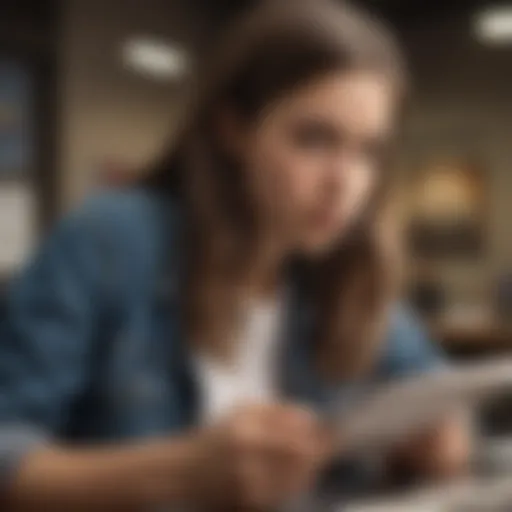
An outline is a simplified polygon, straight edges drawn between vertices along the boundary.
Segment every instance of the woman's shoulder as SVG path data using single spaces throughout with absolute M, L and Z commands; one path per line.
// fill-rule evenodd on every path
M 178 209 L 172 200 L 159 193 L 140 188 L 113 189 L 101 190 L 85 199 L 83 203 L 63 218 L 57 229 L 75 232 L 111 243 L 115 242 L 119 247 L 125 250 L 129 247 L 143 249 L 149 249 L 162 244 L 163 240 L 175 231 L 179 222 Z
M 155 228 L 177 213 L 173 201 L 156 192 L 141 188 L 127 188 L 125 189 L 107 189 L 99 191 L 89 197 L 72 213 L 71 217 L 99 227 L 119 229 L 128 229 L 132 231 L 137 228 L 141 228 L 144 232 Z
M 161 195 L 141 189 L 127 189 L 125 190 L 103 190 L 89 197 L 79 206 L 64 216 L 57 224 L 28 264 L 27 268 L 44 266 L 63 272 L 73 268 L 84 277 L 81 279 L 88 282 L 94 280 L 127 283 L 140 287 L 152 279 L 153 274 L 175 249 L 172 239 L 177 230 L 178 216 L 172 201 L 167 201 Z
M 401 303 L 394 306 L 392 310 L 388 330 L 385 337 L 381 362 L 381 369 L 387 376 L 398 377 L 430 370 L 444 363 L 444 355 L 441 348 L 431 337 L 426 327 L 421 319 L 409 305 Z

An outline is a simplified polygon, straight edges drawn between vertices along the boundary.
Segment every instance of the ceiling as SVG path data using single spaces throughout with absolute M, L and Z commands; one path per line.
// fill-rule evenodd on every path
M 490 3 L 502 3 L 507 0 L 348 0 L 367 6 L 389 21 L 398 29 L 407 29 L 425 26 L 448 17 L 464 16 L 478 6 Z M 130 0 L 125 5 L 139 8 L 143 6 L 149 11 L 158 11 L 166 14 L 170 7 L 177 9 L 186 14 L 188 26 L 201 25 L 200 32 L 204 32 L 204 38 L 208 41 L 208 29 L 215 31 L 230 18 L 246 8 L 262 0 L 152 0 L 146 3 Z M 9 32 L 14 34 L 28 31 L 35 32 L 42 29 L 47 32 L 54 33 L 54 24 L 58 19 L 59 8 L 70 4 L 65 0 L 0 0 L 0 26 L 2 33 Z M 126 9 L 118 14 L 118 20 L 127 15 Z M 107 11 L 111 2 L 107 1 L 103 3 Z M 74 3 L 87 2 L 87 0 L 75 0 Z M 508 0 L 509 5 L 512 0 Z
M 490 3 L 490 0 L 353 0 L 357 3 L 365 5 L 399 27 L 427 23 L 446 16 L 463 15 L 476 7 Z M 248 6 L 254 4 L 259 0 L 189 0 L 188 4 L 191 9 L 205 13 L 213 20 L 221 22 Z M 499 3 L 501 0 L 491 2 L 494 4 Z

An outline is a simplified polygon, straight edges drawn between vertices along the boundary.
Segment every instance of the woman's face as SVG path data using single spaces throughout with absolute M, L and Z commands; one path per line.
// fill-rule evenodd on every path
M 311 255 L 322 254 L 334 245 L 363 211 L 378 180 L 381 155 L 390 136 L 394 119 L 395 95 L 391 82 L 382 76 L 366 72 L 349 72 L 329 75 L 295 91 L 268 106 L 248 132 L 243 135 L 243 153 L 244 165 L 263 220 L 276 239 L 286 243 L 288 249 Z

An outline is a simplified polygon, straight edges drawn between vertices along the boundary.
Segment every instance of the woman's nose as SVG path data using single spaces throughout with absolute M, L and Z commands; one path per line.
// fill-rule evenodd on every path
M 351 156 L 347 151 L 343 151 L 333 160 L 326 174 L 326 178 L 325 182 L 326 188 L 328 188 L 334 193 L 338 193 L 344 190 L 350 177 L 351 170 L 354 166 L 352 164 L 353 160 Z

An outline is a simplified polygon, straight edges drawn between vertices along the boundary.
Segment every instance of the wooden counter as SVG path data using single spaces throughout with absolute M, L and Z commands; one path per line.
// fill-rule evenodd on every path
M 431 331 L 433 335 L 442 345 L 449 352 L 482 352 L 486 353 L 507 351 L 512 349 L 512 325 L 495 323 L 493 324 L 478 326 L 451 326 L 440 324 L 432 324 Z

